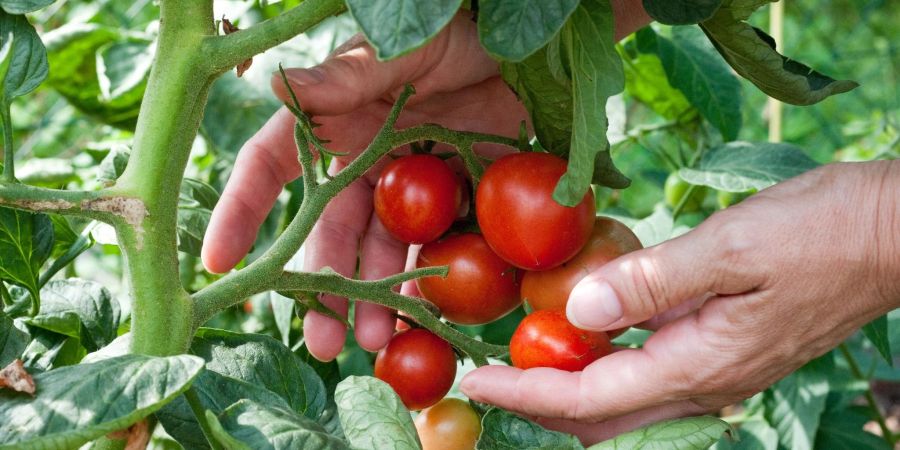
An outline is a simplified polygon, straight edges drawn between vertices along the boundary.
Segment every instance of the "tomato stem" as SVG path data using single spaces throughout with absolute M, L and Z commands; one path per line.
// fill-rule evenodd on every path
M 883 439 L 893 446 L 896 441 L 893 434 L 887 424 L 885 418 L 880 409 L 872 392 L 871 384 L 869 378 L 864 375 L 856 360 L 845 343 L 841 343 L 838 348 L 847 362 L 851 372 L 854 377 L 859 380 L 866 381 L 867 385 L 865 396 L 867 403 L 882 431 Z

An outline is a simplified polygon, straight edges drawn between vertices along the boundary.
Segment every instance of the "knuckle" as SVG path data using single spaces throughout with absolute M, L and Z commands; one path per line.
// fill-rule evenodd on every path
M 672 308 L 670 290 L 656 259 L 648 257 L 636 259 L 630 272 L 631 277 L 630 284 L 632 292 L 628 293 L 629 298 L 626 303 L 638 306 L 645 315 L 652 316 Z

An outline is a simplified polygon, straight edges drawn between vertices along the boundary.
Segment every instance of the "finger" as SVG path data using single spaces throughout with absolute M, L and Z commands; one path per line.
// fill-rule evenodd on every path
M 422 246 L 420 245 L 410 245 L 408 248 L 404 270 L 406 272 L 416 269 L 416 263 L 419 252 Z M 421 296 L 415 280 L 412 280 L 402 283 L 400 293 L 404 295 L 416 297 Z
M 715 294 L 708 293 L 686 301 L 643 322 L 635 325 L 636 327 L 648 330 L 658 330 L 667 324 L 679 319 L 695 311 L 701 307 L 709 300 L 715 297 Z
M 692 299 L 709 293 L 729 295 L 753 290 L 763 282 L 758 265 L 745 255 L 745 235 L 754 231 L 738 223 L 728 224 L 730 220 L 719 217 L 684 235 L 656 246 L 624 255 L 603 266 L 580 281 L 570 295 L 567 305 L 567 316 L 572 323 L 581 328 L 595 330 L 611 330 L 639 323 Z
M 471 21 L 471 13 L 459 13 L 446 28 L 427 45 L 407 55 L 388 61 L 378 61 L 374 48 L 363 42 L 351 46 L 342 53 L 332 56 L 320 65 L 307 69 L 287 69 L 286 75 L 302 106 L 308 112 L 315 115 L 334 115 L 346 113 L 382 97 L 398 93 L 404 84 L 414 82 L 421 98 L 435 92 L 453 91 L 463 86 L 477 83 L 498 73 L 498 65 L 486 54 L 478 43 L 475 23 Z M 272 85 L 276 95 L 284 101 L 290 99 L 279 75 L 272 78 Z
M 372 190 L 363 180 L 356 180 L 335 197 L 327 206 L 306 241 L 304 252 L 304 270 L 315 271 L 328 267 L 345 276 L 354 276 L 360 239 L 365 231 L 372 208 Z M 310 353 L 319 360 L 328 361 L 336 357 L 342 348 L 345 340 L 346 328 L 342 323 L 317 312 L 309 311 L 304 318 L 303 327 L 307 347 Z M 323 295 L 321 301 L 327 306 L 345 317 L 347 313 L 347 303 L 346 299 L 330 295 Z M 334 162 L 328 172 L 336 174 L 339 165 Z
M 207 270 L 213 273 L 223 273 L 234 267 L 247 253 L 255 241 L 259 227 L 263 222 L 274 204 L 284 185 L 300 175 L 300 167 L 297 158 L 297 149 L 291 137 L 294 119 L 287 109 L 282 108 L 243 146 L 238 155 L 233 170 L 220 199 L 213 212 L 205 235 L 201 255 L 202 262 Z
M 377 215 L 372 214 L 367 231 L 363 239 L 360 257 L 360 278 L 364 280 L 377 280 L 403 271 L 407 253 L 407 244 L 394 239 L 384 227 Z M 392 337 L 396 322 L 392 310 L 383 306 L 358 300 L 355 304 L 355 334 L 357 341 L 362 348 L 371 351 L 376 351 L 385 346 Z

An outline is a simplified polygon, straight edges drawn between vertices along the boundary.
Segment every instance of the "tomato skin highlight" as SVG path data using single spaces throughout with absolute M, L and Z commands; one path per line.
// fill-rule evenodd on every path
M 611 353 L 612 347 L 607 333 L 581 330 L 568 321 L 564 312 L 556 310 L 544 310 L 534 312 L 523 319 L 514 333 L 510 342 L 510 355 L 513 366 L 522 369 L 541 367 L 549 367 L 572 372 L 583 370 L 588 365 L 598 359 Z
M 476 194 L 476 213 L 479 225 L 486 240 L 495 253 L 515 266 L 528 270 L 546 270 L 558 266 L 578 253 L 589 237 L 594 222 L 595 210 L 593 193 L 589 190 L 579 204 L 574 207 L 564 207 L 551 198 L 556 185 L 566 170 L 566 162 L 559 157 L 546 153 L 527 152 L 509 154 L 500 158 L 488 167 L 481 179 Z
M 463 193 L 461 180 L 444 161 L 433 155 L 415 154 L 398 158 L 385 167 L 375 186 L 373 203 L 376 214 L 389 233 L 402 242 L 420 244 L 435 240 L 449 228 L 455 219 L 461 207 Z
M 480 417 L 468 403 L 462 400 L 454 398 L 445 398 L 436 404 L 422 411 L 415 419 L 415 425 L 424 450 L 473 450 L 480 435 L 482 429 Z
M 438 306 L 443 317 L 454 323 L 468 325 L 477 325 L 491 322 L 504 316 L 521 304 L 516 269 L 493 252 L 481 235 L 473 233 L 467 233 L 448 236 L 440 240 L 423 245 L 418 255 L 416 268 L 449 265 L 449 272 L 446 278 L 435 276 L 416 279 L 418 288 L 423 297 Z
M 375 376 L 390 385 L 395 391 L 409 410 L 420 410 L 436 403 L 450 391 L 457 370 L 456 357 L 450 344 L 438 336 L 423 328 L 416 328 L 397 333 L 386 346 L 379 351 L 375 359 L 374 372 Z
M 627 226 L 614 219 L 606 217 L 597 217 L 588 241 L 578 254 L 570 260 L 551 270 L 532 272 L 526 272 L 522 280 L 521 289 L 521 296 L 535 310 L 555 309 L 564 311 L 570 293 L 579 281 L 605 264 L 622 255 L 642 248 L 641 242 Z

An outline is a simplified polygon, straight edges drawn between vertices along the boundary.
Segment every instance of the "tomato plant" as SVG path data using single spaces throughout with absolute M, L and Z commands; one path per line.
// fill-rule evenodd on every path
M 708 190 L 705 186 L 693 186 L 682 179 L 676 173 L 672 173 L 666 180 L 664 188 L 665 202 L 671 208 L 677 208 L 683 201 L 684 203 L 681 209 L 684 212 L 694 212 L 699 210 L 702 206 Z
M 482 236 L 474 233 L 467 233 L 448 236 L 438 241 L 423 245 L 419 252 L 416 267 L 449 266 L 448 277 L 429 277 L 421 278 L 416 281 L 419 290 L 424 297 L 439 307 L 443 317 L 454 323 L 469 325 L 483 324 L 499 319 L 514 309 L 521 303 L 516 269 L 493 252 Z
M 450 390 L 456 373 L 456 357 L 449 343 L 425 329 L 415 328 L 396 334 L 385 348 L 379 351 L 374 363 L 374 373 L 376 377 L 388 383 L 397 393 L 408 409 L 415 410 L 426 408 L 438 402 Z
M 474 450 L 475 446 L 482 429 L 480 417 L 468 403 L 462 400 L 454 398 L 445 398 L 436 404 L 421 411 L 415 420 L 415 425 L 424 450 Z
M 435 240 L 448 229 L 456 217 L 462 201 L 462 185 L 459 178 L 446 163 L 436 156 L 424 154 L 415 154 L 402 157 L 390 163 L 383 171 L 375 187 L 374 198 L 375 211 L 387 230 L 395 237 L 403 242 L 420 244 Z
M 575 255 L 586 242 L 591 232 L 595 210 L 593 195 L 589 190 L 575 207 L 562 206 L 553 199 L 554 188 L 566 171 L 565 161 L 553 155 L 541 153 L 518 153 L 505 156 L 492 163 L 486 171 L 476 192 L 476 212 L 479 224 L 487 242 L 500 257 L 521 268 L 529 270 L 545 270 L 558 266 Z
M 549 367 L 569 371 L 580 371 L 597 359 L 607 355 L 613 350 L 608 335 L 603 332 L 593 332 L 579 329 L 568 321 L 564 312 L 557 310 L 540 310 L 528 315 L 519 325 L 510 342 L 510 356 L 514 366 L 523 369 L 538 367 Z

